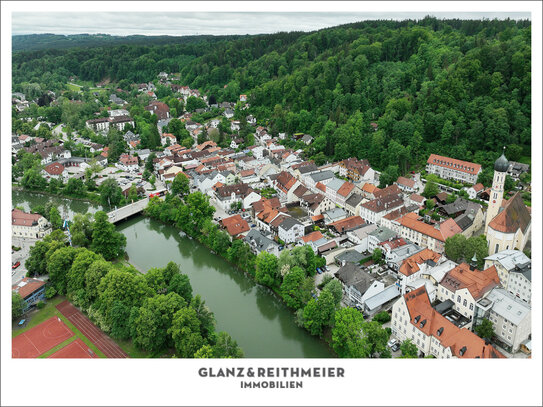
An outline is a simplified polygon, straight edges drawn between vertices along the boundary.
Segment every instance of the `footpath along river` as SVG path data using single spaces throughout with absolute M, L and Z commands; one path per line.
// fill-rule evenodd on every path
M 268 290 L 256 284 L 248 277 L 217 255 L 212 254 L 207 248 L 194 240 L 179 235 L 179 231 L 175 228 L 143 216 L 137 216 L 117 225 L 117 230 L 123 233 L 127 239 L 126 249 L 130 263 L 143 272 L 153 267 L 163 267 L 170 261 L 179 264 L 182 272 L 188 275 L 195 294 L 200 294 L 215 315 L 217 322 L 217 330 L 227 331 L 238 343 L 248 358 L 329 358 L 334 356 L 328 345 L 321 340 L 308 334 L 305 330 L 295 325 L 293 312 Z M 13 193 L 13 206 L 19 205 L 28 208 L 39 204 L 43 205 L 50 197 L 21 191 Z M 67 206 L 67 212 L 94 212 L 100 208 L 86 202 L 74 201 L 70 204 L 68 199 L 62 199 L 59 203 L 60 209 Z

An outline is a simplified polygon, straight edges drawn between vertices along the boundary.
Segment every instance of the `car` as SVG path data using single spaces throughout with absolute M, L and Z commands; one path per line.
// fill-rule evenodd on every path
M 317 268 L 317 272 L 318 274 L 322 274 L 324 272 L 319 268 Z
M 400 345 L 401 344 L 397 343 L 395 344 L 391 347 L 391 349 L 394 353 L 395 352 L 399 350 L 400 349 Z
M 256 227 L 256 224 L 251 224 L 251 227 L 254 227 L 252 228 Z
M 18 261 L 14 263 L 13 262 L 12 269 L 15 269 L 19 267 L 20 265 L 20 261 Z
M 389 341 L 387 344 L 389 347 L 393 347 L 398 341 L 398 340 L 394 338 L 390 340 Z

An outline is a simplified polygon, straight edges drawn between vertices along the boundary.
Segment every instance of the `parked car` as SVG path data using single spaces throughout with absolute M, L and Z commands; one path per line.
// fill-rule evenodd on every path
M 394 345 L 398 343 L 398 340 L 394 338 L 390 340 L 389 341 L 387 344 L 389 347 L 393 347 Z
M 12 268 L 13 269 L 17 269 L 20 265 L 20 261 L 16 261 L 18 262 L 13 263 Z
M 252 228 L 256 227 L 256 224 L 251 224 L 251 227 L 254 227 Z
M 401 344 L 397 343 L 395 344 L 391 347 L 391 349 L 394 353 L 395 352 L 399 350 L 400 349 L 400 345 Z

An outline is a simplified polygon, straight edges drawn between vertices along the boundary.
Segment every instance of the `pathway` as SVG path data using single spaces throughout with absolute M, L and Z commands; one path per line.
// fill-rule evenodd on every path
M 67 301 L 62 302 L 55 307 L 78 329 L 109 358 L 128 358 L 128 356 L 115 342 L 100 330 L 82 313 L 69 302 Z

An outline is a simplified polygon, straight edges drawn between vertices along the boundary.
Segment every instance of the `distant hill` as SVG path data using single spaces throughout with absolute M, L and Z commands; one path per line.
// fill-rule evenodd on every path
M 127 45 L 149 45 L 184 44 L 202 41 L 232 40 L 241 37 L 240 35 L 220 36 L 205 35 L 183 36 L 147 36 L 141 35 L 119 36 L 114 36 L 106 34 L 88 34 L 68 35 L 46 34 L 32 34 L 28 35 L 16 35 L 12 36 L 12 52 L 41 50 L 50 49 L 63 49 L 75 47 L 97 47 Z

